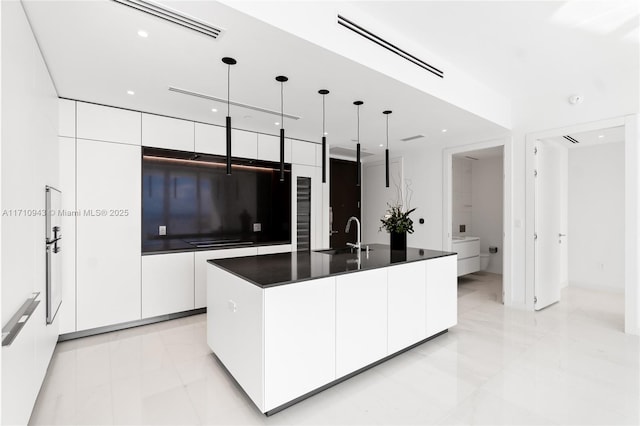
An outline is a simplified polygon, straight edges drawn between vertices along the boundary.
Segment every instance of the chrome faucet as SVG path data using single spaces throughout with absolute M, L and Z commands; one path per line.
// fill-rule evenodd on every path
M 345 233 L 348 233 L 350 230 L 350 226 L 352 221 L 355 221 L 357 226 L 356 233 L 357 231 L 356 239 L 357 237 L 357 241 L 354 245 L 354 243 L 347 243 L 347 246 L 358 249 L 358 253 L 359 253 L 361 249 L 361 228 L 360 221 L 354 216 L 353 216 L 348 219 L 347 225 L 346 223 Z

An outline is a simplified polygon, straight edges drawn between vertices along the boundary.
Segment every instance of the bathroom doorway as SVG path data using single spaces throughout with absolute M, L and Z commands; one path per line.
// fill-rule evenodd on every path
M 494 146 L 486 148 L 460 152 L 452 154 L 451 175 L 451 220 L 450 224 L 451 250 L 458 253 L 458 271 L 459 293 L 461 297 L 479 290 L 493 298 L 498 302 L 503 303 L 502 277 L 503 271 L 504 236 L 504 166 L 504 146 Z

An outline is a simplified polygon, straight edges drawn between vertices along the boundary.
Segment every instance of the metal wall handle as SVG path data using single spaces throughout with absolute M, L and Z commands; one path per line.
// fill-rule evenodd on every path
M 2 346 L 6 346 L 11 345 L 27 322 L 41 301 L 36 300 L 39 296 L 40 292 L 34 292 L 32 298 L 26 300 L 19 310 L 16 312 L 6 325 L 2 328 Z

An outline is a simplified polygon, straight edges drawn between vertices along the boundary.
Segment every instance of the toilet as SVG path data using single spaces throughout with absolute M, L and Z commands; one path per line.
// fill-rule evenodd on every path
M 486 271 L 488 267 L 490 258 L 490 254 L 485 252 L 481 252 L 479 258 L 480 256 L 480 270 L 482 271 Z

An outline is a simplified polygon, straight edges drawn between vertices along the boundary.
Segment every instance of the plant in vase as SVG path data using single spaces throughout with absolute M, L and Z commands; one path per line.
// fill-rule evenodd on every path
M 384 216 L 380 219 L 382 224 L 379 230 L 385 229 L 390 235 L 390 240 L 391 250 L 406 250 L 407 245 L 406 240 L 406 235 L 414 232 L 413 225 L 413 221 L 409 216 L 417 208 L 405 208 L 402 199 L 402 195 L 398 187 L 399 200 L 394 203 L 386 203 L 389 207 Z M 409 186 L 407 184 L 407 194 L 411 194 Z

